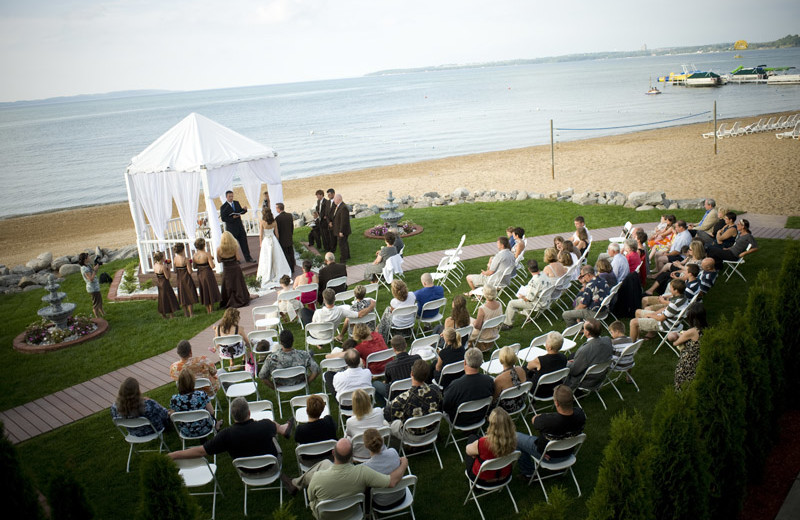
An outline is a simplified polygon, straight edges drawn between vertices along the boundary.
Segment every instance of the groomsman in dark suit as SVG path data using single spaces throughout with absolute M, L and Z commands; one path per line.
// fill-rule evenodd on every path
M 318 214 L 316 221 L 317 230 L 321 238 L 324 252 L 329 250 L 329 238 L 330 237 L 327 217 L 329 212 L 330 202 L 325 197 L 325 193 L 321 190 L 317 190 L 315 194 L 317 199 L 315 210 Z
M 351 233 L 350 220 L 350 214 L 348 206 L 343 203 L 341 194 L 336 194 L 334 198 L 334 209 L 332 217 L 334 235 L 337 239 L 339 250 L 339 259 L 340 263 L 346 263 L 350 258 L 348 238 Z
M 241 220 L 241 215 L 247 212 L 247 208 L 240 205 L 234 198 L 233 191 L 228 190 L 226 193 L 226 202 L 221 205 L 220 212 L 220 218 L 226 225 L 226 230 L 230 232 L 236 239 L 240 246 L 243 255 L 246 261 L 251 263 L 255 261 L 251 257 L 247 240 L 247 235 Z
M 326 220 L 325 227 L 328 231 L 328 244 L 326 250 L 330 252 L 335 252 L 337 245 L 337 238 L 333 230 L 333 215 L 335 207 L 334 206 L 335 190 L 332 188 L 328 188 L 327 193 L 328 211 L 326 215 Z
M 294 223 L 292 215 L 284 211 L 285 208 L 283 203 L 276 203 L 276 209 L 278 213 L 275 218 L 278 233 L 279 243 L 280 244 L 292 273 L 294 272 L 295 264 L 295 258 L 293 246 L 293 237 Z

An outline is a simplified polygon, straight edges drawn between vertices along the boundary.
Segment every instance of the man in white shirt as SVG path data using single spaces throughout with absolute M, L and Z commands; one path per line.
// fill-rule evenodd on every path
M 483 270 L 480 274 L 469 274 L 466 279 L 472 291 L 479 286 L 485 285 L 488 281 L 490 276 L 498 272 L 503 273 L 508 269 L 508 274 L 499 283 L 506 286 L 510 280 L 512 271 L 515 264 L 515 259 L 513 254 L 510 250 L 510 245 L 507 237 L 503 236 L 497 239 L 497 243 L 498 253 L 491 257 L 487 266 L 487 270 Z
M 323 290 L 323 306 L 315 311 L 312 319 L 312 323 L 327 323 L 329 322 L 334 324 L 334 332 L 338 329 L 340 324 L 347 318 L 353 319 L 363 317 L 374 309 L 374 300 L 372 305 L 360 311 L 353 311 L 349 306 L 343 305 L 335 306 L 335 291 L 331 288 Z
M 532 258 L 527 264 L 528 269 L 531 274 L 531 278 L 527 285 L 521 288 L 517 294 L 517 299 L 510 300 L 506 309 L 504 324 L 501 326 L 501 330 L 508 330 L 512 328 L 516 313 L 533 308 L 537 299 L 539 293 L 551 283 L 551 279 L 547 276 L 542 274 L 539 270 L 538 262 Z
M 655 258 L 656 262 L 656 268 L 654 272 L 658 272 L 666 263 L 678 261 L 682 260 L 682 249 L 689 246 L 692 240 L 692 237 L 688 230 L 688 225 L 685 220 L 680 220 L 675 223 L 676 233 L 672 241 L 668 252 L 657 253 Z
M 333 378 L 333 388 L 337 396 L 344 392 L 347 392 L 362 388 L 372 388 L 372 373 L 367 369 L 361 367 L 361 358 L 359 352 L 354 349 L 350 349 L 345 352 L 344 358 L 347 368 L 343 371 L 336 373 Z
M 618 243 L 611 242 L 608 246 L 607 250 L 613 271 L 618 283 L 623 282 L 626 276 L 629 274 L 630 270 L 629 264 L 627 259 L 624 255 L 620 253 L 620 247 Z
M 578 233 L 578 228 L 585 228 L 588 238 L 591 243 L 592 237 L 588 229 L 585 224 L 585 220 L 583 216 L 576 216 L 574 220 L 574 225 L 576 230 L 570 240 L 574 243 L 579 240 Z

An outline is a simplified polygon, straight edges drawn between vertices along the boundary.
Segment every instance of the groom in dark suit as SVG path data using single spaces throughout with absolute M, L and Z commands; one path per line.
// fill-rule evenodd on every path
M 226 191 L 226 202 L 221 205 L 220 212 L 220 218 L 226 225 L 226 229 L 235 237 L 239 244 L 243 255 L 246 261 L 251 263 L 255 261 L 251 257 L 247 240 L 247 235 L 241 220 L 241 215 L 247 212 L 247 208 L 242 206 L 232 198 L 234 197 L 233 191 Z
M 293 246 L 293 237 L 294 221 L 292 215 L 285 212 L 283 203 L 276 203 L 276 209 L 278 213 L 275 218 L 277 229 L 279 243 L 283 251 L 292 274 L 295 268 L 295 258 Z

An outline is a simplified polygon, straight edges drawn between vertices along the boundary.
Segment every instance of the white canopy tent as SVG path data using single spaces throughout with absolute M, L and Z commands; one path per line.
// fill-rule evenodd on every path
M 131 212 L 135 226 L 141 269 L 143 273 L 152 271 L 151 256 L 153 251 L 181 242 L 192 248 L 198 228 L 199 211 L 198 204 L 201 187 L 203 192 L 210 239 L 207 250 L 213 254 L 221 239 L 221 228 L 214 198 L 224 198 L 224 192 L 232 188 L 235 176 L 242 182 L 252 220 L 260 206 L 261 184 L 266 183 L 272 205 L 283 200 L 279 161 L 274 150 L 233 131 L 199 114 L 191 113 L 131 160 L 125 174 L 125 178 Z M 179 219 L 171 220 L 173 199 L 179 214 Z M 145 224 L 145 215 L 150 225 Z

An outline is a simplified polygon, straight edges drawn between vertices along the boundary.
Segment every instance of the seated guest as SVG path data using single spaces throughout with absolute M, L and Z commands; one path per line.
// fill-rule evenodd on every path
M 612 362 L 617 362 L 617 369 L 624 370 L 632 366 L 634 361 L 633 356 L 627 355 L 621 359 L 619 359 L 624 350 L 634 341 L 631 338 L 625 335 L 625 324 L 618 320 L 613 322 L 609 326 L 609 332 L 612 338 L 611 342 L 613 347 Z M 631 378 L 627 377 L 629 383 Z
M 389 396 L 389 388 L 393 382 L 408 378 L 411 371 L 411 367 L 417 360 L 421 360 L 420 356 L 416 354 L 410 355 L 407 351 L 407 341 L 402 335 L 397 335 L 392 337 L 390 344 L 395 354 L 395 358 L 386 364 L 384 378 L 386 382 L 375 380 L 371 383 L 376 390 L 376 401 L 379 405 L 384 406 L 386 402 L 391 396 Z
M 646 285 L 646 280 L 650 270 L 649 265 L 648 236 L 643 230 L 637 229 L 634 235 L 637 243 L 637 252 L 639 255 L 643 265 L 639 272 L 640 281 L 642 286 Z
M 224 315 L 218 324 L 213 329 L 215 333 L 215 337 L 219 337 L 233 335 L 240 335 L 243 340 L 234 344 L 226 345 L 220 345 L 219 357 L 229 359 L 229 366 L 233 366 L 233 360 L 241 356 L 245 353 L 246 347 L 250 347 L 244 331 L 239 329 L 240 311 L 236 308 L 228 307 L 225 311 Z M 215 347 L 211 347 L 212 352 L 216 352 Z
M 173 363 L 170 367 L 170 377 L 174 380 L 178 380 L 179 375 L 184 368 L 188 369 L 196 378 L 206 378 L 211 382 L 211 386 L 202 388 L 210 397 L 215 395 L 219 388 L 219 382 L 217 376 L 217 370 L 214 364 L 208 361 L 205 356 L 193 357 L 191 343 L 187 340 L 181 340 L 178 344 L 176 350 L 180 360 Z
M 705 243 L 707 249 L 714 248 L 727 248 L 732 246 L 738 235 L 738 231 L 736 221 L 738 216 L 733 212 L 729 211 L 723 215 L 723 225 L 714 236 L 714 240 L 709 243 Z
M 572 242 L 574 246 L 580 254 L 582 256 L 588 246 L 589 242 L 588 234 L 585 228 L 580 228 L 576 230 L 576 235 L 577 241 Z
M 538 389 L 536 388 L 539 378 L 543 375 L 565 368 L 568 362 L 567 357 L 560 351 L 563 345 L 563 336 L 557 331 L 549 332 L 545 341 L 545 346 L 546 354 L 533 359 L 527 365 L 527 379 L 533 383 L 532 392 L 535 391 L 536 397 L 545 397 L 550 395 L 557 384 L 548 384 L 540 385 Z
M 382 272 L 387 260 L 391 257 L 397 255 L 398 251 L 395 247 L 395 234 L 391 232 L 387 232 L 384 236 L 385 246 L 376 252 L 376 259 L 364 269 L 364 278 L 369 279 L 373 282 L 378 282 L 378 277 Z
M 356 349 L 361 357 L 362 364 L 366 367 L 368 356 L 373 353 L 388 350 L 382 336 L 377 331 L 371 331 L 367 325 L 360 323 L 354 326 L 353 338 L 356 343 Z M 374 376 L 383 373 L 388 360 L 379 363 L 375 363 L 368 368 Z
M 480 372 L 480 368 L 483 361 L 483 354 L 475 347 L 468 349 L 465 354 L 465 373 L 459 378 L 452 382 L 444 392 L 443 409 L 444 413 L 448 415 L 452 422 L 455 418 L 456 412 L 460 404 L 470 401 L 482 399 L 494 396 L 494 380 L 489 376 Z M 459 425 L 465 425 L 472 424 L 481 419 L 482 412 L 472 412 L 459 415 Z
M 469 274 L 466 278 L 471 291 L 477 287 L 482 286 L 489 282 L 491 276 L 496 273 L 507 273 L 499 282 L 503 285 L 507 285 L 510 279 L 514 264 L 514 256 L 510 249 L 509 241 L 507 237 L 498 237 L 497 244 L 498 253 L 490 258 L 486 270 L 482 270 L 480 274 Z
M 277 302 L 281 315 L 286 317 L 290 322 L 294 321 L 303 305 L 299 299 L 295 298 L 290 300 L 278 300 Z M 284 275 L 278 280 L 281 288 L 277 293 L 278 296 L 293 289 L 292 288 L 292 282 L 289 275 Z M 316 292 L 314 295 L 316 300 Z
M 516 244 L 516 240 L 513 233 L 515 226 L 510 226 L 506 228 L 506 236 L 509 242 L 509 247 L 513 250 Z
M 492 338 L 496 338 L 499 325 L 495 327 L 481 329 L 486 321 L 502 315 L 503 311 L 501 303 L 497 299 L 497 290 L 494 286 L 486 285 L 483 288 L 484 303 L 479 307 L 476 319 L 472 321 L 473 330 L 469 340 L 469 344 L 479 348 L 483 351 L 491 347 L 492 343 Z
M 363 465 L 373 469 L 379 473 L 389 475 L 399 467 L 401 463 L 399 455 L 395 449 L 384 445 L 384 441 L 377 429 L 373 428 L 366 429 L 363 436 L 364 446 L 368 451 L 370 458 Z M 406 490 L 400 490 L 395 493 L 376 495 L 372 497 L 372 502 L 382 509 L 392 509 L 402 504 L 405 500 L 406 494 Z
M 345 305 L 335 306 L 335 298 L 336 292 L 332 289 L 326 289 L 323 293 L 323 306 L 315 311 L 311 323 L 333 323 L 335 332 L 341 323 L 347 318 L 361 318 L 368 314 L 375 306 L 365 308 L 358 312 L 351 310 L 351 308 Z M 339 339 L 342 339 L 340 334 Z
M 527 265 L 531 277 L 527 285 L 521 288 L 517 294 L 517 299 L 510 300 L 506 308 L 504 324 L 502 325 L 500 330 L 504 331 L 512 329 L 516 313 L 526 310 L 532 310 L 538 297 L 539 293 L 554 281 L 539 271 L 538 261 L 531 259 Z
M 517 388 L 528 379 L 525 370 L 517 364 L 518 359 L 512 348 L 508 346 L 503 346 L 499 353 L 498 359 L 503 368 L 502 372 L 494 378 L 494 400 L 495 404 L 510 413 L 518 411 L 526 405 L 525 396 L 522 395 L 514 400 L 507 400 L 498 403 L 498 399 L 503 391 L 510 388 Z
M 724 266 L 723 261 L 736 261 L 758 250 L 758 245 L 750 230 L 750 222 L 746 219 L 740 219 L 737 225 L 739 235 L 731 247 L 727 248 L 709 248 L 707 255 L 715 261 L 715 267 L 718 271 Z M 752 248 L 747 249 L 748 245 Z
M 542 272 L 547 276 L 552 279 L 553 282 L 562 276 L 567 272 L 567 267 L 560 262 L 558 258 L 559 251 L 554 248 L 547 248 L 544 252 L 543 260 L 545 267 Z
M 417 308 L 417 317 L 432 318 L 438 314 L 438 310 L 426 310 L 423 314 L 422 308 L 426 303 L 444 298 L 444 288 L 438 285 L 434 285 L 432 277 L 430 273 L 422 273 L 421 278 L 422 288 L 414 292 Z
M 349 392 L 361 388 L 367 388 L 372 386 L 372 375 L 370 371 L 361 367 L 361 358 L 359 353 L 354 349 L 350 349 L 345 352 L 344 358 L 348 369 L 334 374 L 332 382 L 335 396 L 337 396 L 344 392 Z
M 581 408 L 574 407 L 574 397 L 572 389 L 566 385 L 558 385 L 553 392 L 553 398 L 556 411 L 551 413 L 539 414 L 533 417 L 532 422 L 533 429 L 539 432 L 540 436 L 533 436 L 520 433 L 516 434 L 517 448 L 522 454 L 518 462 L 521 475 L 524 479 L 530 479 L 534 471 L 535 465 L 534 460 L 540 460 L 549 441 L 573 437 L 582 433 L 587 418 Z M 550 462 L 559 462 L 567 458 L 572 454 L 572 450 L 548 452 Z
M 718 274 L 715 267 L 715 261 L 711 258 L 705 258 L 701 263 L 701 271 L 698 277 L 700 284 L 700 290 L 703 295 L 707 294 L 714 285 L 716 281 Z
M 726 208 L 720 208 L 716 210 L 716 218 L 712 227 L 708 230 L 698 230 L 694 235 L 695 239 L 701 241 L 706 247 L 714 244 L 718 233 L 726 224 L 724 217 L 728 212 Z
M 574 225 L 576 230 L 571 237 L 570 241 L 574 244 L 578 238 L 578 230 L 583 229 L 586 233 L 590 242 L 592 240 L 590 232 L 586 226 L 584 217 L 579 215 L 575 217 L 574 221 Z
M 629 272 L 635 272 L 636 270 L 642 262 L 642 258 L 638 255 L 638 245 L 636 239 L 630 238 L 624 242 L 622 252 L 628 263 Z
M 180 374 L 178 381 L 178 394 L 173 395 L 170 401 L 170 416 L 174 412 L 192 411 L 205 409 L 209 412 L 210 416 L 209 418 L 189 423 L 181 423 L 180 428 L 182 434 L 186 436 L 196 437 L 208 434 L 216 426 L 221 428 L 222 422 L 215 421 L 215 410 L 207 394 L 201 390 L 195 390 L 195 379 L 192 373 L 187 369 L 183 369 Z
M 330 288 L 336 293 L 342 292 L 347 290 L 347 283 L 341 285 L 328 287 L 328 281 L 347 276 L 346 264 L 342 263 L 335 263 L 335 256 L 333 252 L 327 252 L 324 258 L 325 264 L 320 270 L 318 276 L 318 283 L 317 300 L 318 304 L 322 304 L 322 294 L 325 289 Z
M 376 302 L 374 299 L 366 297 L 366 285 L 357 285 L 353 290 L 354 294 L 354 298 L 351 304 L 351 310 L 359 313 L 365 309 L 367 309 L 369 313 L 375 310 Z M 339 335 L 344 335 L 346 329 L 348 334 L 352 334 L 352 326 L 350 323 L 349 318 L 345 318 L 341 334 Z M 366 323 L 370 330 L 375 330 L 375 320 Z
M 576 280 L 578 276 L 578 272 L 575 268 L 570 271 L 570 268 L 578 261 L 573 258 L 573 255 L 566 249 L 567 246 L 559 252 L 557 258 L 559 263 L 564 266 L 564 267 L 570 275 L 569 279 L 572 281 Z M 569 242 L 565 242 L 566 245 Z
M 569 264 L 565 263 L 559 255 L 559 259 L 564 265 L 568 267 L 571 265 L 578 264 L 580 261 L 580 255 L 575 247 L 572 242 L 565 241 L 562 247 L 562 252 L 565 252 L 569 254 L 572 262 Z
M 671 332 L 666 339 L 672 342 L 674 347 L 681 351 L 675 370 L 674 381 L 675 390 L 679 392 L 684 384 L 694 379 L 700 354 L 700 341 L 704 331 L 708 326 L 706 312 L 702 302 L 694 302 L 687 310 L 685 315 L 689 328 L 681 333 Z
M 454 328 L 447 328 L 441 333 L 444 340 L 444 347 L 438 351 L 434 374 L 434 379 L 443 390 L 454 380 L 458 378 L 460 374 L 448 374 L 440 380 L 442 368 L 447 365 L 461 361 L 463 362 L 465 352 L 465 348 L 461 343 L 457 333 Z
M 308 260 L 304 260 L 302 265 L 303 273 L 296 277 L 293 284 L 293 289 L 297 289 L 302 286 L 314 283 L 318 284 L 319 282 L 318 275 L 312 271 L 312 262 Z M 311 291 L 301 294 L 300 303 L 305 306 L 309 306 L 313 309 L 317 300 L 317 291 Z
M 297 424 L 295 434 L 295 442 L 298 444 L 306 444 L 318 442 L 326 440 L 336 440 L 338 427 L 332 416 L 328 414 L 322 417 L 325 407 L 325 402 L 320 395 L 313 394 L 308 396 L 306 400 L 306 414 L 308 418 L 308 422 Z M 327 454 L 324 458 L 328 458 Z
M 169 420 L 168 411 L 153 399 L 141 395 L 138 380 L 132 377 L 127 377 L 120 386 L 116 400 L 110 410 L 112 419 L 129 419 L 143 417 L 148 419 L 157 431 L 162 431 Z M 140 437 L 150 435 L 154 431 L 149 427 L 143 426 L 127 430 L 131 435 Z
M 622 255 L 620 245 L 612 242 L 608 246 L 607 251 L 610 258 L 611 266 L 616 279 L 618 282 L 624 280 L 630 271 L 628 262 L 626 257 Z
M 356 436 L 362 433 L 369 428 L 378 428 L 384 426 L 388 426 L 388 422 L 384 420 L 384 411 L 380 408 L 373 408 L 370 396 L 362 389 L 358 389 L 353 392 L 352 401 L 352 407 L 353 415 L 346 420 L 345 435 L 351 440 Z M 353 454 L 360 458 L 367 458 L 369 454 L 366 448 L 362 447 Z
M 325 359 L 344 358 L 348 350 L 355 349 L 356 343 L 353 338 L 347 338 L 342 344 L 341 349 L 336 348 L 331 352 L 325 355 Z M 335 368 L 330 368 L 325 372 L 323 376 L 326 393 L 333 395 L 335 391 L 333 387 L 333 378 L 336 374 L 346 370 L 346 364 L 344 368 L 337 367 Z
M 518 259 L 520 255 L 522 255 L 524 251 L 526 246 L 524 238 L 525 233 L 524 229 L 520 227 L 515 227 L 512 232 L 512 239 L 510 239 L 510 246 L 515 259 Z
M 259 372 L 258 376 L 268 387 L 273 388 L 272 374 L 274 370 L 301 366 L 305 367 L 307 381 L 310 385 L 320 373 L 320 367 L 309 352 L 294 349 L 293 344 L 294 338 L 292 332 L 285 328 L 279 335 L 279 341 L 281 345 L 281 349 L 268 355 Z M 282 379 L 280 384 L 299 384 L 303 382 L 304 376 L 297 376 L 290 379 Z
M 688 247 L 692 241 L 692 237 L 687 228 L 688 226 L 684 220 L 678 220 L 675 224 L 675 234 L 666 252 L 658 252 L 655 257 L 655 263 L 656 271 L 660 271 L 663 266 L 667 263 L 681 260 L 683 257 L 683 247 Z
M 689 224 L 688 227 L 690 234 L 694 237 L 698 231 L 708 232 L 712 229 L 719 219 L 717 212 L 715 208 L 716 204 L 714 199 L 707 198 L 704 202 L 704 209 L 706 210 L 700 221 L 696 224 Z
M 517 443 L 515 426 L 513 421 L 506 411 L 500 408 L 496 408 L 489 415 L 489 425 L 485 436 L 478 438 L 474 434 L 470 436 L 465 451 L 466 475 L 473 481 L 477 478 L 482 463 L 489 460 L 505 456 L 513 452 L 516 448 Z M 477 484 L 495 484 L 511 479 L 512 463 L 503 468 L 493 471 L 486 471 L 481 474 Z
M 674 215 L 666 214 L 662 214 L 660 223 L 650 234 L 650 239 L 647 244 L 651 250 L 650 256 L 651 260 L 657 252 L 664 252 L 672 240 L 675 233 L 674 225 L 677 219 Z
M 681 271 L 672 273 L 672 280 L 682 280 L 686 283 L 683 296 L 689 301 L 700 291 L 700 282 L 698 276 L 701 268 L 696 264 L 691 264 L 686 267 L 686 272 Z M 642 308 L 649 311 L 658 311 L 666 307 L 672 297 L 672 293 L 668 292 L 661 296 L 645 296 L 642 300 Z
M 614 287 L 619 281 L 613 271 L 612 263 L 606 258 L 600 258 L 596 261 L 595 270 L 597 277 L 605 281 L 609 288 Z
M 457 329 L 465 327 L 470 324 L 471 320 L 467 308 L 467 301 L 463 294 L 457 294 L 453 297 L 451 315 L 446 318 L 445 317 L 444 328 L 451 327 Z
M 646 292 L 647 296 L 665 292 L 668 284 L 671 279 L 678 277 L 685 279 L 686 267 L 691 264 L 699 264 L 706 256 L 706 252 L 701 242 L 697 240 L 693 240 L 690 244 L 689 249 L 683 260 L 673 262 L 666 264 L 656 276 L 655 282 Z
M 402 308 L 411 307 L 416 305 L 416 298 L 413 292 L 409 292 L 406 283 L 399 279 L 394 279 L 391 285 L 392 299 L 386 308 L 380 320 L 379 331 L 383 336 L 386 342 L 390 339 L 394 331 L 398 332 L 407 331 L 406 336 L 410 336 L 416 317 L 414 313 L 406 316 L 394 316 L 393 312 L 398 309 Z
M 611 360 L 613 353 L 611 338 L 607 337 L 599 337 L 602 329 L 600 322 L 594 319 L 587 319 L 584 323 L 583 333 L 588 340 L 576 352 L 574 358 L 568 362 L 569 372 L 564 384 L 576 390 L 588 368 L 593 365 Z M 605 377 L 605 373 L 588 377 L 582 383 L 585 388 L 591 388 L 601 383 Z
M 574 303 L 574 309 L 562 312 L 562 317 L 567 326 L 571 326 L 582 320 L 593 317 L 601 305 L 604 299 L 608 296 L 610 289 L 604 280 L 595 276 L 594 268 L 590 265 L 584 265 L 580 271 L 580 275 L 578 279 L 583 285 Z
M 636 318 L 632 319 L 630 323 L 631 338 L 635 341 L 639 339 L 639 330 L 653 334 L 658 331 L 666 331 L 672 326 L 683 308 L 688 302 L 684 297 L 685 287 L 685 281 L 676 279 L 671 282 L 669 287 L 672 292 L 672 296 L 667 306 L 659 311 L 649 311 L 642 309 L 636 310 Z
M 384 418 L 389 421 L 393 436 L 400 439 L 403 424 L 411 417 L 420 417 L 435 412 L 442 411 L 443 399 L 441 390 L 437 386 L 426 384 L 430 371 L 430 364 L 418 358 L 413 364 L 410 371 L 411 381 L 411 388 L 401 393 L 387 404 L 384 408 Z M 428 432 L 426 431 L 412 432 L 420 436 Z

